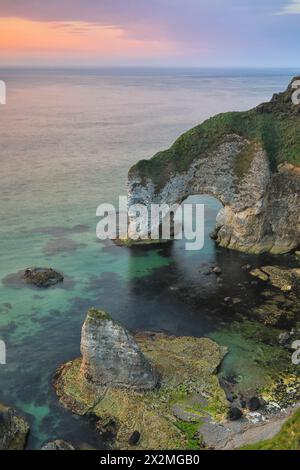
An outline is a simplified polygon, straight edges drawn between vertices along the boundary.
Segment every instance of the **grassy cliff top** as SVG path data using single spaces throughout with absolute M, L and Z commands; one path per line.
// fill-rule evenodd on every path
M 195 159 L 203 158 L 222 143 L 228 134 L 236 134 L 252 141 L 260 142 L 268 155 L 271 169 L 275 171 L 278 164 L 287 162 L 300 167 L 300 106 L 292 103 L 292 85 L 295 77 L 285 92 L 274 95 L 270 102 L 261 104 L 256 108 L 243 112 L 232 112 L 216 115 L 179 137 L 169 149 L 158 153 L 151 160 L 142 160 L 130 169 L 129 176 L 137 173 L 144 181 L 148 178 L 152 179 L 157 187 L 163 187 L 171 173 L 184 172 Z

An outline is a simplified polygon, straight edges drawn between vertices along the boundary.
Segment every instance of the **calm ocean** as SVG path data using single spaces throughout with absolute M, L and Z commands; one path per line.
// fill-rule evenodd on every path
M 206 197 L 206 241 L 204 249 L 198 253 L 185 252 L 182 243 L 178 242 L 159 248 L 123 248 L 97 241 L 95 233 L 97 221 L 95 214 L 97 206 L 104 202 L 116 202 L 119 195 L 126 195 L 126 177 L 129 167 L 141 158 L 149 158 L 156 152 L 169 146 L 180 134 L 211 116 L 224 111 L 245 110 L 271 98 L 273 93 L 285 88 L 291 79 L 300 70 L 261 70 L 137 69 L 51 70 L 0 69 L 0 78 L 7 84 L 7 105 L 0 107 L 0 185 L 1 191 L 0 224 L 0 338 L 7 344 L 7 366 L 0 366 L 0 401 L 12 405 L 25 413 L 32 425 L 28 448 L 37 448 L 48 439 L 63 438 L 78 444 L 101 447 L 92 431 L 92 422 L 71 415 L 60 407 L 51 385 L 52 377 L 58 365 L 79 355 L 80 329 L 88 308 L 94 306 L 109 310 L 113 316 L 132 329 L 162 330 L 174 334 L 210 335 L 228 344 L 227 326 L 239 318 L 240 312 L 227 310 L 222 303 L 223 297 L 238 295 L 237 284 L 243 282 L 250 284 L 243 295 L 248 303 L 255 302 L 257 293 L 240 267 L 251 259 L 251 264 L 258 264 L 262 260 L 216 248 L 209 236 L 219 207 L 219 202 Z M 10 275 L 30 266 L 50 266 L 63 272 L 66 278 L 64 286 L 46 290 L 36 290 L 16 285 Z M 252 344 L 247 345 L 242 336 L 230 337 L 232 348 L 224 366 L 227 373 L 243 374 L 247 361 L 248 375 L 262 376 L 250 359 Z M 226 281 L 220 287 L 214 278 L 201 274 L 210 263 L 220 264 Z

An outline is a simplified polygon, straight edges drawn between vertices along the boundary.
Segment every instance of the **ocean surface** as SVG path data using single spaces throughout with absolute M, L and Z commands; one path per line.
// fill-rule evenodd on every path
M 237 333 L 234 338 L 227 333 L 229 326 L 241 318 L 241 309 L 227 306 L 223 298 L 241 296 L 240 285 L 245 284 L 242 295 L 245 306 L 255 304 L 260 288 L 251 284 L 248 274 L 240 268 L 247 262 L 257 266 L 267 257 L 253 257 L 219 249 L 209 236 L 221 203 L 204 195 L 197 195 L 197 201 L 205 203 L 205 247 L 199 252 L 186 252 L 182 240 L 157 247 L 120 248 L 109 242 L 100 242 L 96 237 L 96 207 L 103 202 L 116 203 L 120 195 L 126 195 L 126 177 L 129 167 L 140 159 L 149 158 L 158 151 L 170 146 L 179 135 L 216 113 L 247 109 L 271 98 L 273 93 L 284 89 L 298 70 L 122 69 L 49 70 L 0 69 L 0 78 L 7 84 L 7 104 L 0 107 L 0 182 L 1 194 L 0 217 L 0 339 L 5 341 L 7 349 L 7 365 L 0 365 L 0 401 L 13 406 L 25 414 L 32 426 L 27 448 L 38 448 L 46 441 L 59 438 L 69 440 L 77 445 L 102 448 L 104 444 L 96 437 L 90 420 L 73 416 L 59 405 L 52 387 L 52 379 L 58 365 L 79 356 L 80 333 L 87 309 L 93 306 L 105 309 L 132 330 L 156 330 L 178 335 L 210 336 L 229 346 L 230 351 L 223 365 L 224 374 L 237 374 L 246 380 L 259 380 L 260 373 L 251 355 L 253 346 Z M 30 266 L 50 266 L 66 275 L 64 285 L 46 290 L 39 290 L 17 284 L 12 275 Z M 207 276 L 204 271 L 217 264 L 223 269 L 224 283 L 218 283 L 216 276 Z

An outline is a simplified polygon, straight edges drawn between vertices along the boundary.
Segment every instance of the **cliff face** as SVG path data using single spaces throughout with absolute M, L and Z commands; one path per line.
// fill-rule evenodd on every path
M 128 179 L 129 205 L 139 203 L 149 206 L 153 203 L 180 204 L 190 195 L 207 194 L 217 198 L 224 206 L 217 219 L 217 242 L 222 246 L 243 251 L 258 253 L 268 251 L 274 253 L 284 253 L 296 248 L 300 243 L 300 107 L 292 103 L 292 82 L 284 93 L 276 94 L 269 103 L 265 103 L 247 112 L 222 114 L 212 118 L 180 137 L 169 150 L 159 153 L 150 160 L 143 160 L 130 169 Z M 129 237 L 133 228 L 129 227 Z

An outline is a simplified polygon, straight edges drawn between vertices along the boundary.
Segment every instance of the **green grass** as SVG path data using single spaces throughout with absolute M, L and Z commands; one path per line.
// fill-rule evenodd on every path
M 241 450 L 300 450 L 300 408 L 283 426 L 281 430 L 274 438 L 264 441 L 258 443 L 253 445 L 243 447 Z
M 288 162 L 300 166 L 300 121 L 299 114 L 279 112 L 275 104 L 270 103 L 275 112 L 263 112 L 256 109 L 244 112 L 232 112 L 221 114 L 211 118 L 179 137 L 169 149 L 158 153 L 151 160 L 142 160 L 130 169 L 130 173 L 137 171 L 143 180 L 150 178 L 154 181 L 157 189 L 162 188 L 172 173 L 180 173 L 186 171 L 191 163 L 197 158 L 205 158 L 207 154 L 215 149 L 224 141 L 224 137 L 229 134 L 236 134 L 250 140 L 251 144 L 244 153 L 244 161 L 239 159 L 237 166 L 237 172 L 242 176 L 249 166 L 253 152 L 253 142 L 260 143 L 267 153 L 271 169 L 275 169 L 281 162 Z
M 187 438 L 188 450 L 199 450 L 201 447 L 201 439 L 198 433 L 198 431 L 200 424 L 197 420 L 197 422 L 189 422 L 189 423 L 181 421 L 178 420 L 176 423 L 176 427 L 185 434 L 186 438 Z

